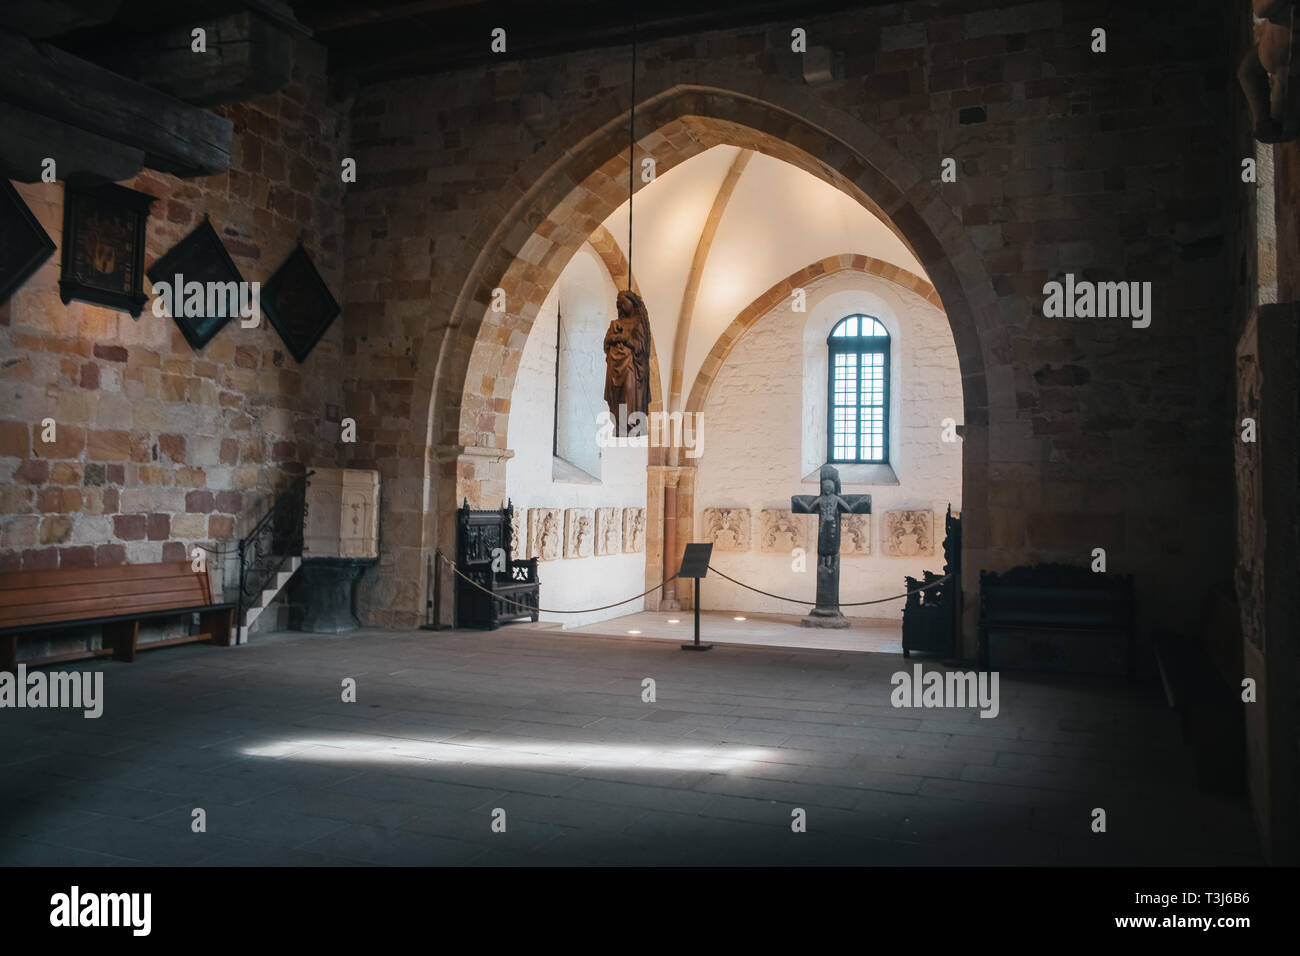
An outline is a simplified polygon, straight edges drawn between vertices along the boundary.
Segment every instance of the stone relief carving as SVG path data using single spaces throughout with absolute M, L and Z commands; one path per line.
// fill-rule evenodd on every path
M 1234 446 L 1237 498 L 1237 559 L 1234 571 L 1235 586 L 1241 617 L 1243 637 L 1258 649 L 1264 650 L 1264 539 L 1262 531 L 1262 483 L 1258 465 L 1258 446 L 1236 440 Z M 1252 317 L 1239 342 L 1237 353 L 1237 428 L 1246 417 L 1258 421 L 1260 412 L 1261 378 L 1258 357 L 1258 333 L 1256 319 Z
M 520 537 L 525 533 L 521 511 L 518 507 L 511 505 L 510 510 L 511 527 L 510 538 L 510 552 L 513 559 L 518 559 L 523 557 Z
M 527 557 L 551 562 L 560 558 L 563 532 L 561 511 L 557 508 L 529 508 L 528 513 L 528 546 Z
M 1294 29 L 1296 6 L 1294 0 L 1251 0 L 1252 11 L 1258 19 L 1254 26 L 1254 43 L 1239 66 L 1237 75 L 1253 120 L 1253 135 L 1260 143 L 1278 143 L 1293 140 L 1300 132 L 1300 95 L 1296 88 L 1300 83 L 1300 62 L 1295 53 L 1298 44 Z
M 762 552 L 789 554 L 796 548 L 807 548 L 808 533 L 807 520 L 804 516 L 795 516 L 790 510 L 772 509 L 764 509 L 759 512 L 759 531 L 758 550 Z
M 748 509 L 705 508 L 703 512 L 703 540 L 712 542 L 716 551 L 723 552 L 746 552 L 750 550 L 750 513 Z
M 625 553 L 638 553 L 643 551 L 645 546 L 645 508 L 624 508 L 623 513 L 623 533 L 622 537 L 623 549 Z
M 893 557 L 908 557 L 934 554 L 933 513 L 928 510 L 885 511 L 885 524 L 883 541 L 885 555 Z
M 870 514 L 846 514 L 841 516 L 841 545 L 840 554 L 846 556 L 862 556 L 871 554 Z
M 595 554 L 600 555 L 613 555 L 622 553 L 622 524 L 621 509 L 612 507 L 603 507 L 595 509 Z
M 565 510 L 565 535 L 564 558 L 579 558 L 592 556 L 595 535 L 594 518 L 594 508 L 571 508 Z

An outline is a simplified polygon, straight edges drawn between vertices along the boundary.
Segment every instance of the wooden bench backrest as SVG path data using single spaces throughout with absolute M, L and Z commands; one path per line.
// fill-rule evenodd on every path
M 208 572 L 194 572 L 189 561 L 168 562 L 96 568 L 75 568 L 0 574 L 0 629 L 108 616 L 139 614 L 213 604 Z

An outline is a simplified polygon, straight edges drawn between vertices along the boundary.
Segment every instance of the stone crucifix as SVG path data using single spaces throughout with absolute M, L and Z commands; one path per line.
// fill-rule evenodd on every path
M 841 495 L 841 484 L 837 469 L 826 463 L 820 470 L 820 494 L 816 496 L 808 495 L 794 495 L 791 499 L 792 511 L 797 514 L 813 514 L 818 516 L 816 588 L 816 607 L 799 622 L 806 627 L 845 628 L 851 625 L 839 609 L 839 594 L 841 515 L 849 513 L 871 514 L 871 496 L 866 494 Z

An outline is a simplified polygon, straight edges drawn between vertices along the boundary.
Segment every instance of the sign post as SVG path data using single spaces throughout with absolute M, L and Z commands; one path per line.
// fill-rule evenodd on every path
M 712 650 L 713 644 L 700 644 L 700 580 L 707 575 L 709 561 L 711 557 L 712 543 L 687 543 L 678 576 L 682 578 L 694 578 L 694 643 L 681 645 L 683 650 L 698 651 Z

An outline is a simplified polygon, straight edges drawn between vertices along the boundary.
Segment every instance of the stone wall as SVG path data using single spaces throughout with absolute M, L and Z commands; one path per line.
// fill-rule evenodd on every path
M 302 366 L 296 363 L 267 321 L 247 330 L 235 318 L 199 352 L 193 350 L 170 317 L 155 317 L 148 303 L 140 317 L 77 301 L 64 306 L 59 297 L 60 248 L 0 309 L 0 571 L 149 562 L 184 558 L 195 545 L 229 550 L 265 511 L 277 489 L 312 464 L 334 464 L 338 454 L 342 321 L 336 322 Z M 148 171 L 122 185 L 154 196 L 147 227 L 146 269 L 208 215 L 246 281 L 266 282 L 301 238 L 337 298 L 343 294 L 343 207 L 339 165 L 348 117 L 326 94 L 324 50 L 303 40 L 297 50 L 294 80 L 280 93 L 217 109 L 234 122 L 231 169 L 223 175 L 184 180 Z M 38 183 L 17 188 L 48 234 L 61 244 L 63 185 Z M 57 424 L 57 442 L 43 443 L 39 423 L 49 417 Z
M 966 398 L 965 543 L 970 572 L 1039 560 L 1084 561 L 1094 547 L 1107 548 L 1110 570 L 1137 573 L 1143 623 L 1187 624 L 1200 612 L 1184 598 L 1229 573 L 1231 458 L 1221 429 L 1230 412 L 1231 355 L 1223 241 L 1230 162 L 1223 130 L 1233 68 L 1222 47 L 1222 7 L 1208 0 L 1165 10 L 1133 3 L 1107 12 L 1108 53 L 1090 52 L 1095 5 L 1049 0 L 1000 8 L 943 0 L 641 44 L 638 83 L 640 144 L 664 170 L 714 143 L 729 142 L 776 155 L 831 180 L 881 211 L 918 253 L 952 320 Z M 503 457 L 513 383 L 529 325 L 572 251 L 625 196 L 629 50 L 622 48 L 500 65 L 484 74 L 403 79 L 361 90 L 353 117 L 360 181 L 349 193 L 348 341 L 366 343 L 349 367 L 348 393 L 366 435 L 356 461 L 399 485 L 383 514 L 393 552 L 390 579 L 368 596 L 374 611 L 395 624 L 416 619 L 427 552 L 448 537 L 451 501 L 499 498 L 506 477 Z M 1153 282 L 1155 316 L 1146 330 L 1119 320 L 1044 319 L 1042 284 L 1067 272 L 1092 279 Z M 837 77 L 809 86 L 789 39 L 796 25 L 834 52 Z M 490 291 L 500 285 L 511 299 L 505 316 L 488 313 Z M 957 159 L 957 183 L 938 181 L 943 158 Z

